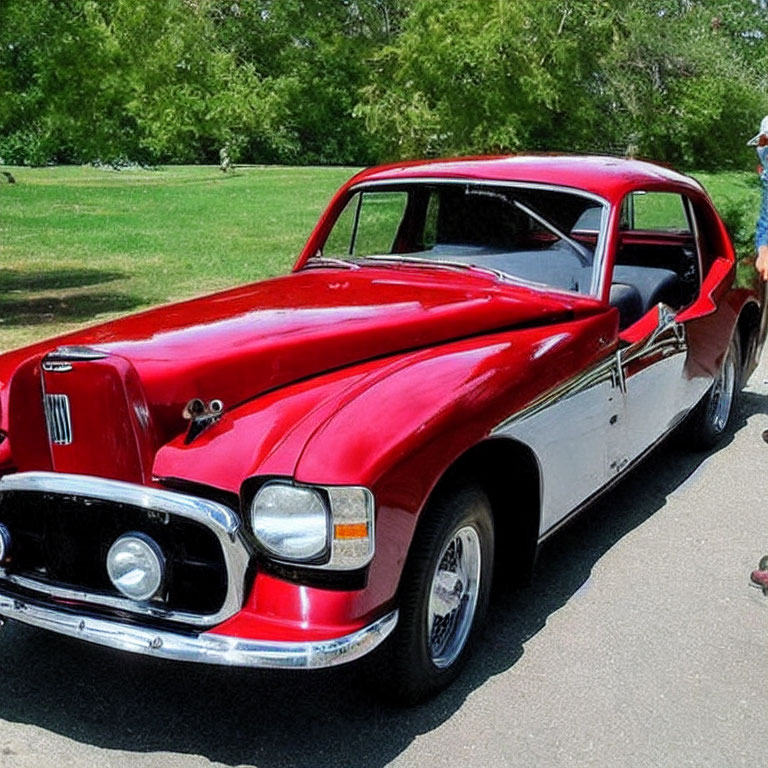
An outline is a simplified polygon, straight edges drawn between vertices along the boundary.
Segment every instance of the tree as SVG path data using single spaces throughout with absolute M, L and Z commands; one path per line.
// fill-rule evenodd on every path
M 170 0 L 67 0 L 9 0 L 0 11 L 0 156 L 12 161 L 33 163 L 131 159 L 144 161 L 209 159 L 239 128 L 255 123 L 254 92 L 247 69 L 237 69 L 230 54 L 217 49 L 207 4 Z

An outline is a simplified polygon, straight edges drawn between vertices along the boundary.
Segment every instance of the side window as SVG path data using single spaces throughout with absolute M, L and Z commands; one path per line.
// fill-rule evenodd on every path
M 400 224 L 403 218 L 407 203 L 407 193 L 399 191 L 386 192 L 363 193 L 358 217 L 357 230 L 355 234 L 353 254 L 360 257 L 371 255 L 391 253 L 393 248 Z
M 635 191 L 625 199 L 622 210 L 621 221 L 622 229 L 631 230 L 668 232 L 673 233 L 691 233 L 691 228 L 682 197 L 676 193 Z
M 601 205 L 593 205 L 586 208 L 572 227 L 571 234 L 578 233 L 597 233 L 600 231 L 603 209 Z
M 398 191 L 357 192 L 349 201 L 335 223 L 323 247 L 323 255 L 327 257 L 363 257 L 371 255 L 391 253 L 405 212 L 408 197 L 406 192 Z
M 352 255 L 352 237 L 360 195 L 357 193 L 349 200 L 334 224 L 332 229 L 323 246 L 323 256 L 331 258 L 344 258 Z

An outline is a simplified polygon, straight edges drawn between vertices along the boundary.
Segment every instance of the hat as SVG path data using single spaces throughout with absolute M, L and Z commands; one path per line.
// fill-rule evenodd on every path
M 761 120 L 759 133 L 747 142 L 747 146 L 754 146 L 758 144 L 758 141 L 761 135 L 765 134 L 768 135 L 768 115 Z

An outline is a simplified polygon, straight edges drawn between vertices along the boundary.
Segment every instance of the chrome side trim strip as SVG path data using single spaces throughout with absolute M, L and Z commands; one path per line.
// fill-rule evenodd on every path
M 134 626 L 72 613 L 64 613 L 8 597 L 0 594 L 0 616 L 26 624 L 115 649 L 171 660 L 244 667 L 308 669 L 335 666 L 355 660 L 376 648 L 395 628 L 399 612 L 394 611 L 354 633 L 337 638 L 304 642 L 284 642 L 253 640 L 209 633 L 204 633 L 194 636 Z
M 631 346 L 619 346 L 616 352 L 595 363 L 592 368 L 580 372 L 568 380 L 545 392 L 522 409 L 507 418 L 492 430 L 492 434 L 497 434 L 517 422 L 527 419 L 554 404 L 608 378 L 612 379 L 616 387 L 622 388 L 623 366 L 639 358 L 657 351 L 673 353 L 685 352 L 687 348 L 685 327 L 675 321 L 674 311 L 660 302 L 656 308 L 659 314 L 659 326 L 650 336 Z
M 249 550 L 240 532 L 240 522 L 234 511 L 216 502 L 167 490 L 89 476 L 50 472 L 28 472 L 7 475 L 0 479 L 0 492 L 17 491 L 75 496 L 122 503 L 152 512 L 177 516 L 192 520 L 208 527 L 217 538 L 221 547 L 227 572 L 227 587 L 225 599 L 218 612 L 206 615 L 167 610 L 158 602 L 136 602 L 122 597 L 75 590 L 11 574 L 0 568 L 0 585 L 4 582 L 37 592 L 42 599 L 61 599 L 118 609 L 134 614 L 178 622 L 197 627 L 209 627 L 220 623 L 241 609 L 244 601 L 245 577 L 250 558 Z

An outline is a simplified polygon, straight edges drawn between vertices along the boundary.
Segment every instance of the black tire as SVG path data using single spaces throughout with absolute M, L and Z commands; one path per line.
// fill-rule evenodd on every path
M 732 420 L 742 383 L 742 359 L 738 331 L 731 340 L 718 375 L 707 393 L 699 404 L 695 407 L 688 420 L 686 431 L 690 447 L 695 450 L 708 450 L 716 446 L 727 433 Z
M 476 642 L 487 611 L 493 572 L 494 530 L 490 504 L 485 493 L 477 485 L 465 484 L 441 495 L 425 512 L 417 527 L 401 582 L 398 625 L 384 647 L 378 660 L 376 676 L 388 697 L 402 704 L 411 704 L 432 696 L 450 684 L 458 675 Z

